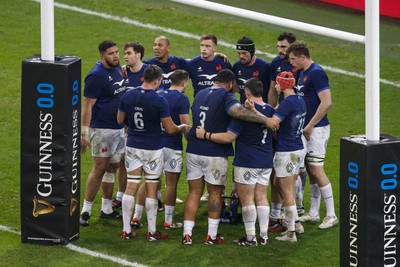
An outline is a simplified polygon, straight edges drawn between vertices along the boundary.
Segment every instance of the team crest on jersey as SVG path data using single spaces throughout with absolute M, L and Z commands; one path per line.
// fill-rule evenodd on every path
M 156 166 L 157 168 L 157 164 L 155 160 L 154 160 L 150 162 L 149 165 L 149 166 L 152 171 L 155 170 Z
M 114 79 L 110 76 L 108 77 L 110 82 L 111 81 Z
M 202 66 L 198 67 L 197 72 L 202 72 L 203 71 L 201 67 Z
M 239 70 L 238 73 L 239 76 L 243 75 L 241 74 L 241 70 Z
M 249 171 L 246 171 L 243 176 L 243 178 L 247 181 L 249 181 L 251 179 L 252 175 Z
M 107 147 L 105 147 L 101 149 L 102 154 L 103 153 L 106 153 L 108 151 Z
M 278 73 L 282 72 L 281 71 L 281 67 L 279 66 L 277 70 Z
M 175 64 L 173 62 L 170 66 L 171 70 L 175 70 L 176 68 Z
M 259 75 L 259 71 L 257 70 L 253 72 L 253 77 L 258 77 Z
M 223 66 L 220 65 L 216 66 L 215 70 L 216 69 L 218 71 L 219 71 L 223 68 L 221 67 Z
M 304 76 L 303 79 L 304 84 L 307 80 L 307 76 Z

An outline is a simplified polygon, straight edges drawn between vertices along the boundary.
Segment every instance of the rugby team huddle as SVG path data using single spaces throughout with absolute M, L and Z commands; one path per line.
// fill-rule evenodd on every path
M 208 201 L 208 231 L 203 242 L 207 245 L 223 243 L 225 238 L 218 233 L 222 203 L 228 176 L 228 156 L 234 156 L 232 193 L 237 195 L 241 204 L 245 236 L 232 242 L 240 246 L 268 245 L 268 232 L 282 232 L 275 240 L 297 243 L 297 235 L 305 232 L 301 222 L 318 222 L 321 196 L 326 206 L 326 215 L 318 228 L 326 229 L 338 224 L 331 184 L 324 170 L 324 161 L 330 129 L 327 113 L 332 103 L 328 77 L 324 70 L 310 58 L 309 50 L 305 42 L 298 42 L 292 33 L 284 32 L 277 37 L 278 54 L 271 63 L 257 57 L 253 40 L 244 36 L 237 41 L 236 48 L 239 59 L 232 66 L 227 57 L 217 51 L 217 38 L 209 33 L 200 37 L 200 55 L 189 60 L 168 54 L 172 46 L 166 36 L 156 36 L 153 47 L 154 57 L 144 61 L 144 46 L 138 42 L 125 43 L 124 50 L 125 65 L 120 67 L 118 44 L 108 40 L 101 42 L 98 47 L 101 60 L 94 66 L 85 79 L 81 126 L 81 150 L 82 154 L 90 145 L 93 161 L 92 169 L 87 179 L 84 201 L 80 217 L 80 226 L 88 226 L 95 197 L 101 186 L 102 200 L 100 218 L 123 219 L 122 240 L 136 238 L 144 206 L 147 214 L 147 241 L 163 240 L 169 236 L 156 230 L 157 211 L 165 210 L 163 229 L 183 228 L 182 243 L 190 246 L 201 199 Z M 186 155 L 186 175 L 189 191 L 184 203 L 183 223 L 173 221 L 177 194 L 177 185 L 182 172 L 184 150 Z M 304 212 L 303 195 L 307 173 L 310 181 L 310 207 L 308 213 Z M 184 92 L 191 79 L 194 96 L 192 104 Z M 165 180 L 164 206 L 161 201 L 160 181 L 164 173 Z M 115 200 L 112 196 L 116 175 L 118 179 L 118 190 Z M 268 202 L 267 189 L 271 183 L 271 207 Z M 182 140 L 183 135 L 188 140 L 185 151 Z M 122 216 L 118 211 L 122 207 Z

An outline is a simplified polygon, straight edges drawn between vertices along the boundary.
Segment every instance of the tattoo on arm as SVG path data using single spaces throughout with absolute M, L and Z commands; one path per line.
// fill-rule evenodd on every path
M 235 104 L 229 109 L 228 114 L 229 116 L 242 120 L 250 122 L 261 123 L 262 125 L 265 121 L 265 117 L 257 114 L 252 111 L 248 110 L 238 103 L 236 104 Z

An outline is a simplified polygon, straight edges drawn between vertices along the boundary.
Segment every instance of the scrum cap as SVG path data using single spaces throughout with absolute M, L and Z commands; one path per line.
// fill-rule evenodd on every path
M 280 73 L 279 73 L 277 77 L 276 76 L 276 81 L 280 86 L 281 92 L 287 89 L 293 88 L 295 84 L 295 79 L 292 73 L 290 72 L 285 71 Z
M 245 36 L 242 37 L 242 38 L 238 40 L 236 45 L 236 49 L 240 51 L 246 51 L 250 53 L 251 59 L 255 53 L 255 45 L 253 41 Z

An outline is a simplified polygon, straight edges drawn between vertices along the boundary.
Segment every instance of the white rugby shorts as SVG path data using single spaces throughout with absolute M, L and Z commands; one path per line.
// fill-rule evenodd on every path
M 119 155 L 123 153 L 125 148 L 124 133 L 124 129 L 111 129 L 93 128 L 89 128 L 89 134 L 92 156 L 97 157 L 111 157 L 115 154 L 119 154 Z
M 301 150 L 294 151 L 288 152 L 281 152 L 277 151 L 275 154 L 273 161 L 274 170 L 275 170 L 276 177 L 281 177 L 281 178 L 295 175 L 299 173 L 299 169 L 301 165 L 301 163 L 304 159 L 306 152 L 305 148 Z
M 320 127 L 316 127 L 314 128 L 309 141 L 306 141 L 306 145 L 307 153 L 305 160 L 307 164 L 318 166 L 323 166 L 326 153 L 327 144 L 330 136 L 330 125 L 325 125 L 327 126 Z
M 153 177 L 160 177 L 162 173 L 163 163 L 163 156 L 162 149 L 154 150 L 149 150 L 141 149 L 130 147 L 126 147 L 125 158 L 125 166 L 128 173 L 141 167 L 145 173 L 145 177 L 147 176 L 146 173 Z
M 183 168 L 182 158 L 182 154 L 183 154 L 182 150 L 176 150 L 169 148 L 164 147 L 162 150 L 163 152 L 163 156 L 164 162 L 163 167 L 164 171 L 175 173 L 181 173 Z
M 228 168 L 228 157 L 211 157 L 187 153 L 186 156 L 187 180 L 194 180 L 204 177 L 205 182 L 215 185 L 226 185 L 227 174 Z
M 268 186 L 272 169 L 273 168 L 252 168 L 240 167 L 234 166 L 234 181 L 241 184 L 253 185 L 258 183 L 259 184 L 266 186 Z

